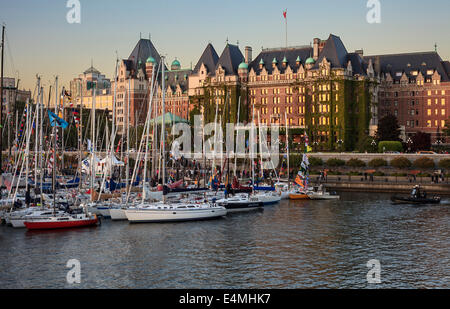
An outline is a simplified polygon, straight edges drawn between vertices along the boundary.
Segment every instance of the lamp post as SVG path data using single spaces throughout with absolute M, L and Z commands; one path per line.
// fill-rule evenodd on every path
M 408 152 L 411 152 L 412 145 L 413 143 L 411 139 L 412 138 L 408 138 L 407 142 L 408 148 Z
M 342 139 L 340 139 L 336 142 L 339 144 L 339 149 L 342 154 L 342 146 L 344 142 Z
M 376 148 L 377 144 L 375 140 L 373 140 L 371 144 L 373 148 L 373 152 L 375 153 L 376 152 Z

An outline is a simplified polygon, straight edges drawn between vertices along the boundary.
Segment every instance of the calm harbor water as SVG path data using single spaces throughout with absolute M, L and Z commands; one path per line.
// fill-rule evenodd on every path
M 0 288 L 225 288 L 450 288 L 450 200 L 444 200 L 442 205 L 421 207 L 404 205 L 391 205 L 388 195 L 372 194 L 342 193 L 342 201 L 286 201 L 259 212 L 231 215 L 221 220 L 184 223 L 131 225 L 127 222 L 112 222 L 105 219 L 100 227 L 63 231 L 30 232 L 0 226 Z M 69 259 L 78 259 L 81 264 L 81 284 L 73 286 L 66 282 L 67 269 L 66 264 Z M 367 261 L 377 259 L 381 264 L 381 284 L 367 284 Z

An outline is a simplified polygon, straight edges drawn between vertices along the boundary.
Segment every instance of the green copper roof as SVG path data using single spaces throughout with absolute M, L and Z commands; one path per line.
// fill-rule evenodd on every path
M 155 63 L 156 62 L 154 58 L 150 56 L 147 60 L 146 63 Z
M 243 62 L 239 65 L 238 69 L 248 69 L 248 65 L 244 62 Z
M 181 66 L 180 62 L 176 59 L 172 62 L 172 66 L 179 66 L 180 67 Z
M 273 64 L 277 64 L 278 63 L 276 58 L 274 58 L 272 62 Z
M 283 58 L 283 63 L 287 63 L 288 62 L 286 56 Z
M 301 62 L 301 59 L 299 55 L 296 60 L 296 62 Z
M 306 64 L 314 64 L 315 62 L 315 60 L 311 57 L 306 60 Z
M 261 57 L 261 61 L 259 63 L 260 65 L 264 65 L 264 61 Z

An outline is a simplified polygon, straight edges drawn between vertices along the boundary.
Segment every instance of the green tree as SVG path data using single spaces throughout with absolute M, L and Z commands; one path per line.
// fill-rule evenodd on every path
M 390 163 L 390 165 L 394 167 L 399 169 L 403 169 L 411 167 L 412 165 L 411 161 L 404 157 L 396 157 L 398 158 L 394 158 Z
M 378 129 L 376 135 L 376 139 L 379 141 L 401 141 L 400 136 L 401 133 L 400 128 L 397 117 L 396 117 L 392 115 L 389 115 L 384 117 L 379 120 Z

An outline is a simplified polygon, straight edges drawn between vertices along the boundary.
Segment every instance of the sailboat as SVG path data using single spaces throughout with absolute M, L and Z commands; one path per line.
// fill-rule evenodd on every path
M 307 154 L 309 151 L 309 140 L 307 135 L 305 131 L 305 152 L 303 155 L 301 166 L 296 179 L 295 180 L 294 185 L 296 186 L 295 191 L 289 194 L 289 199 L 294 200 L 303 200 L 310 199 L 308 186 L 309 180 L 309 159 Z
M 217 205 L 204 202 L 194 202 L 190 200 L 173 202 L 165 200 L 169 189 L 164 185 L 162 202 L 151 203 L 143 202 L 139 205 L 135 207 L 126 208 L 125 213 L 130 223 L 144 223 L 163 222 L 186 221 L 211 219 L 223 217 L 227 214 L 227 210 L 223 207 Z M 162 121 L 161 139 L 162 151 L 161 170 L 163 183 L 165 183 L 166 177 L 165 128 L 165 121 Z M 165 115 L 165 85 L 164 56 L 161 57 L 162 83 L 161 87 L 162 91 L 162 115 Z M 146 143 L 146 152 L 147 154 L 148 143 Z M 147 119 L 147 128 L 149 123 L 149 119 Z
M 87 210 L 84 206 L 84 212 L 80 209 L 74 212 L 65 211 L 61 212 L 56 210 L 56 197 L 57 193 L 56 178 L 56 159 L 52 165 L 53 179 L 53 212 L 34 213 L 29 216 L 25 216 L 24 225 L 28 230 L 40 230 L 59 229 L 72 228 L 96 225 L 98 222 L 97 216 L 87 212 Z M 56 142 L 57 128 L 61 126 L 64 130 L 67 126 L 63 124 L 68 124 L 57 116 L 58 113 L 52 114 L 49 109 L 48 112 L 52 129 L 53 145 L 53 158 L 56 158 L 56 152 L 57 144 Z M 55 104 L 55 110 L 57 107 L 57 98 Z
M 250 163 L 252 167 L 252 189 L 250 193 L 246 194 L 242 193 L 230 196 L 226 196 L 225 198 L 217 200 L 216 203 L 221 206 L 225 207 L 230 212 L 242 212 L 256 210 L 261 209 L 266 206 L 278 204 L 281 200 L 281 195 L 275 192 L 255 192 L 255 183 L 254 179 L 255 174 L 254 167 L 254 156 L 253 147 L 251 147 L 250 159 Z M 256 134 L 254 126 L 255 122 L 254 111 L 253 109 L 253 119 L 252 123 L 253 125 L 250 140 L 250 144 L 253 145 L 255 144 Z M 260 150 L 262 152 L 262 148 L 260 143 Z M 261 153 L 261 162 L 262 162 L 262 154 Z M 260 141 L 261 142 L 261 133 L 260 135 Z

